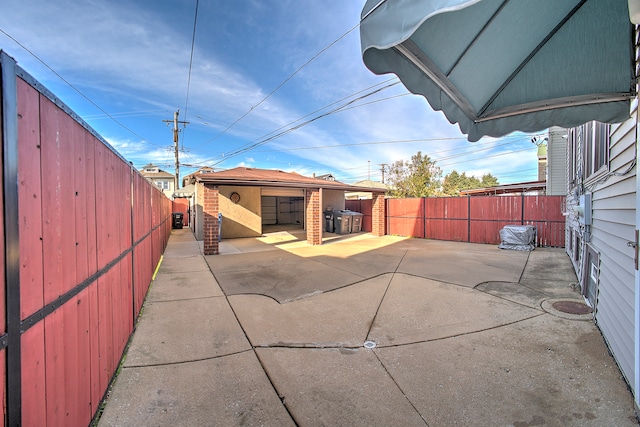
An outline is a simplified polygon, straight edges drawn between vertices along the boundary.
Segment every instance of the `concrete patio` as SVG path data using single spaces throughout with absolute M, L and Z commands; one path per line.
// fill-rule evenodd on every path
M 495 246 L 413 239 L 391 236 L 375 238 L 366 233 L 345 236 L 331 235 L 322 246 L 309 246 L 301 233 L 283 231 L 257 238 L 222 241 L 221 255 L 204 257 L 190 230 L 174 230 L 127 354 L 98 424 L 102 426 L 290 425 L 311 426 L 334 425 L 430 425 L 530 426 L 535 425 L 637 425 L 632 397 L 590 314 L 567 314 L 553 307 L 554 301 L 583 301 L 575 287 L 576 278 L 564 250 L 539 248 L 532 252 L 502 251 Z

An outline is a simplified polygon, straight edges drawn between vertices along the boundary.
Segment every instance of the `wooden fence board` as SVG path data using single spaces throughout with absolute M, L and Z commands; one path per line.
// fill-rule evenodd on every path
M 105 390 L 107 388 L 114 364 L 113 337 L 113 332 L 112 316 L 113 310 L 111 286 L 114 281 L 113 278 L 114 274 L 112 269 L 97 280 L 98 300 L 98 326 L 99 366 L 99 390 Z
M 62 416 L 64 423 L 58 425 L 81 425 L 79 402 L 80 402 L 80 391 L 79 384 L 81 380 L 79 366 L 80 356 L 80 337 L 77 332 L 78 330 L 78 307 L 80 303 L 77 295 L 55 311 L 62 313 L 62 323 L 60 331 L 54 334 L 48 332 L 47 337 L 57 336 L 58 345 L 53 344 L 60 352 L 60 357 L 64 362 L 58 364 L 63 366 L 62 377 L 48 378 L 47 381 L 58 381 L 64 383 L 64 404 Z M 46 339 L 47 348 L 50 348 L 48 343 L 52 339 Z M 46 369 L 49 370 L 49 364 Z
M 468 215 L 468 198 L 425 198 L 425 215 L 427 219 L 466 219 Z
M 468 227 L 468 222 L 466 219 L 462 220 L 457 219 L 428 219 L 427 222 L 425 237 L 429 239 L 440 240 L 447 240 L 464 242 L 469 240 Z
M 18 147 L 18 175 L 19 189 L 18 193 L 20 225 L 20 251 L 21 315 L 21 320 L 34 313 L 44 305 L 43 264 L 42 220 L 41 213 L 42 209 L 40 139 L 40 116 L 39 112 L 40 94 L 19 78 L 18 83 L 18 110 L 21 117 L 18 121 L 18 131 L 20 136 L 20 143 Z M 3 313 L 0 321 L 4 330 L 5 317 Z M 4 310 L 4 292 L 2 292 L 2 306 Z
M 362 220 L 361 231 L 366 232 L 372 232 L 372 214 L 373 199 L 359 199 L 357 200 L 345 200 L 345 209 L 364 214 L 363 215 Z
M 93 416 L 91 401 L 91 339 L 90 335 L 91 327 L 91 318 L 90 313 L 91 307 L 90 292 L 90 288 L 87 288 L 78 294 L 76 307 L 77 315 L 77 340 L 78 344 L 76 374 L 77 372 L 77 382 L 75 386 L 77 390 L 77 420 L 80 425 L 88 425 L 87 420 L 91 420 Z
M 47 426 L 46 398 L 45 357 L 45 345 L 44 322 L 39 322 L 21 335 L 21 343 L 22 351 L 21 356 L 22 370 L 21 374 L 22 384 L 22 424 L 25 426 Z
M 424 238 L 424 221 L 420 218 L 411 218 L 397 217 L 391 219 L 389 224 L 388 233 L 392 235 L 397 235 Z
M 74 155 L 73 160 L 74 178 L 75 198 L 74 202 L 75 214 L 75 221 L 76 253 L 76 282 L 80 282 L 86 279 L 94 272 L 90 258 L 94 255 L 90 248 L 89 231 L 89 193 L 95 193 L 95 188 L 90 187 L 91 183 L 88 179 L 90 165 L 88 161 L 86 133 L 79 131 L 74 134 Z
M 526 196 L 524 199 L 525 213 L 524 217 L 525 221 L 544 221 L 548 220 L 555 221 L 564 221 L 564 217 L 562 214 L 562 209 L 563 197 Z
M 470 225 L 470 231 L 469 240 L 471 243 L 498 244 L 500 243 L 499 231 L 506 225 L 512 225 L 513 221 L 472 221 Z
M 78 124 L 51 102 L 41 98 L 40 108 L 41 112 L 41 147 L 43 168 L 42 169 L 42 181 L 48 184 L 42 190 L 43 210 L 43 252 L 48 255 L 44 257 L 44 296 L 45 304 L 52 302 L 75 285 L 75 258 L 63 254 L 75 254 L 75 230 L 73 224 L 75 223 L 73 170 L 68 161 L 68 156 L 73 156 L 73 133 Z
M 122 355 L 129 337 L 133 331 L 133 323 L 134 319 L 133 304 L 132 273 L 132 254 L 130 253 L 120 261 L 120 279 L 118 283 L 120 290 L 119 307 L 117 312 L 120 314 L 115 318 L 120 323 L 119 328 L 120 334 L 118 338 L 117 356 Z
M 87 291 L 87 298 L 89 317 L 88 329 L 89 339 L 90 363 L 89 369 L 91 413 L 95 414 L 99 407 L 99 404 L 106 389 L 101 387 L 101 376 L 100 367 L 101 363 L 100 344 L 100 329 L 99 294 L 97 280 L 88 286 Z
M 406 199 L 388 199 L 388 210 L 387 215 L 391 217 L 410 217 L 415 216 L 420 217 L 424 217 L 423 203 L 423 199 L 419 198 L 410 198 Z
M 96 219 L 96 195 L 97 191 L 96 187 L 95 164 L 95 154 L 96 146 L 103 145 L 92 134 L 85 133 L 84 142 L 85 140 L 85 161 L 87 165 L 85 169 L 85 176 L 86 190 L 84 202 L 87 207 L 86 212 L 87 218 L 86 222 L 87 226 L 87 238 L 86 242 L 87 248 L 87 261 L 90 274 L 91 273 L 98 271 L 97 238 L 96 230 L 97 226 Z
M 66 389 L 65 374 L 66 363 L 65 359 L 71 355 L 65 353 L 65 341 L 63 337 L 65 335 L 64 318 L 65 305 L 60 308 L 49 315 L 44 319 L 45 332 L 45 337 L 59 337 L 59 339 L 45 339 L 45 370 L 46 408 L 48 424 L 56 426 L 72 425 L 65 415 L 67 408 L 67 400 L 73 398 L 71 391 Z
M 472 220 L 498 220 L 510 222 L 521 221 L 522 217 L 522 202 L 521 197 L 505 196 L 474 196 L 469 198 L 470 202 L 470 211 L 469 215 Z

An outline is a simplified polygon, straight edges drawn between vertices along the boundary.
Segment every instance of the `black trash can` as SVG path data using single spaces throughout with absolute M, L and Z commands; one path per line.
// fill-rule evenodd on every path
M 184 217 L 184 213 L 182 212 L 173 212 L 172 215 L 172 228 L 175 229 L 182 229 L 183 227 Z
M 340 234 L 349 234 L 351 231 L 351 222 L 352 216 L 347 213 L 343 211 L 339 211 L 335 213 L 335 233 Z
M 334 222 L 334 214 L 333 210 L 328 210 L 324 212 L 325 218 L 325 231 L 330 233 L 334 233 L 335 229 Z

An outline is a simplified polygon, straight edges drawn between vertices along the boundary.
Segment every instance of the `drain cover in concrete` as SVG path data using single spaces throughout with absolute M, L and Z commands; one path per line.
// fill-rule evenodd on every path
M 541 308 L 546 311 L 546 312 L 555 316 L 570 320 L 593 320 L 592 308 L 587 305 L 580 299 L 575 299 L 559 298 L 557 299 L 552 299 L 544 300 L 541 304 Z
M 562 301 L 557 301 L 552 304 L 553 308 L 562 312 L 570 314 L 588 314 L 593 312 L 592 308 L 585 304 L 580 302 L 574 301 L 560 300 Z

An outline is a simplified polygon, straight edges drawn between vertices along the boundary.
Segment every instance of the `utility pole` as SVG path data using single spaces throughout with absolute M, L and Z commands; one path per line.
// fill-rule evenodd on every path
M 381 181 L 384 185 L 385 179 L 385 166 L 386 168 L 387 164 L 379 164 L 380 167 L 381 165 L 382 181 Z
M 174 114 L 174 120 L 162 120 L 168 125 L 173 121 L 173 135 L 175 158 L 175 178 L 174 191 L 180 189 L 179 172 L 179 131 L 178 124 L 183 124 L 184 128 L 190 122 L 182 121 L 178 121 L 179 113 L 179 108 Z

